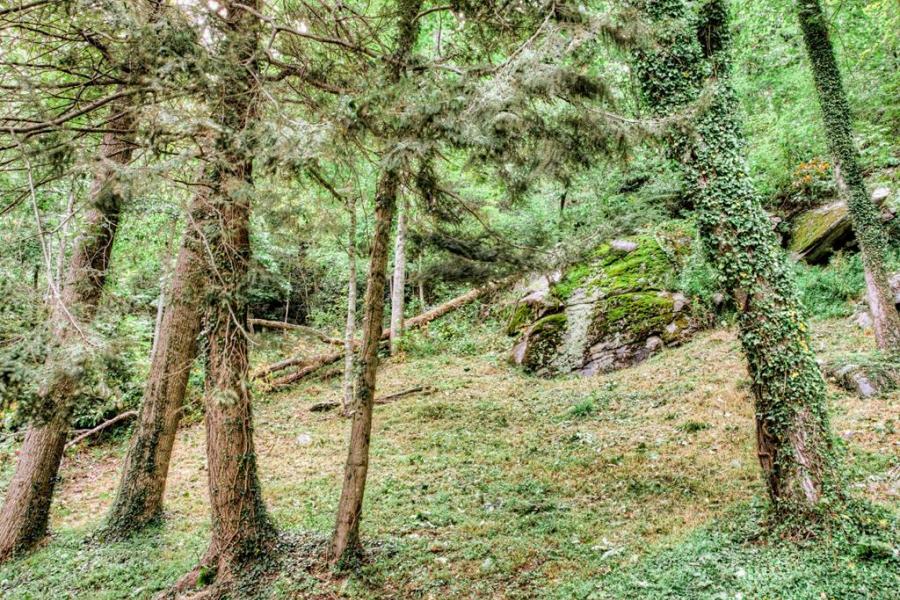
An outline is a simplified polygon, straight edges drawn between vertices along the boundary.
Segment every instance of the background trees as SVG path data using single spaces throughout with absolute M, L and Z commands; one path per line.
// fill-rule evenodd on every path
M 849 315 L 863 286 L 863 265 L 849 235 L 836 236 L 824 249 L 835 256 L 833 269 L 792 265 L 777 244 L 781 234 L 789 246 L 809 208 L 833 202 L 823 131 L 792 111 L 816 104 L 802 61 L 792 2 L 737 3 L 742 26 L 733 70 L 727 8 L 723 2 L 637 2 L 638 11 L 603 13 L 606 3 L 402 2 L 269 3 L 37 2 L 0 11 L 3 93 L 0 134 L 1 240 L 13 250 L 0 258 L 4 291 L 14 300 L 0 306 L 0 388 L 7 448 L 16 447 L 25 423 L 51 430 L 43 439 L 26 434 L 20 469 L 9 486 L 7 553 L 32 545 L 44 532 L 55 474 L 70 424 L 85 429 L 140 405 L 140 416 L 104 533 L 107 540 L 125 538 L 159 519 L 178 422 L 205 419 L 212 525 L 209 549 L 181 589 L 216 578 L 222 591 L 256 558 L 285 551 L 275 540 L 274 522 L 292 513 L 278 489 L 272 521 L 261 498 L 250 397 L 281 403 L 277 391 L 315 375 L 319 396 L 330 393 L 327 366 L 360 352 L 355 384 L 341 390 L 353 421 L 341 499 L 327 558 L 347 566 L 360 556 L 365 492 L 383 342 L 391 342 L 390 370 L 430 353 L 452 356 L 447 339 L 470 353 L 512 345 L 499 331 L 568 315 L 558 311 L 604 251 L 626 252 L 635 234 L 685 269 L 650 282 L 644 261 L 629 292 L 653 286 L 703 307 L 703 324 L 736 321 L 749 359 L 760 459 L 779 519 L 826 515 L 843 496 L 825 411 L 825 385 L 815 362 L 800 295 L 816 315 Z M 524 273 L 540 273 L 547 282 L 546 313 L 525 314 L 514 297 L 498 299 L 465 318 L 431 321 Z M 878 139 L 897 125 L 889 107 L 861 120 L 862 174 L 882 183 L 891 177 L 892 145 Z M 669 220 L 700 237 L 673 256 L 656 228 Z M 389 400 L 445 385 L 443 373 L 422 366 L 422 383 L 388 395 Z M 890 202 L 877 214 L 855 196 L 865 221 L 891 236 Z M 591 395 L 559 419 L 582 419 L 611 399 Z M 391 463 L 375 443 L 376 494 L 392 494 L 382 465 Z M 585 481 L 620 463 L 607 456 L 583 463 Z M 898 256 L 890 237 L 878 240 L 885 275 Z M 395 249 L 395 276 L 390 319 L 385 311 L 391 245 Z M 885 108 L 890 69 L 865 102 Z M 552 489 L 527 483 L 508 491 L 513 506 L 519 493 L 552 496 Z M 253 322 L 305 333 L 308 340 L 251 330 Z M 303 433 L 294 444 L 311 455 L 328 442 Z M 556 511 L 530 499 L 514 521 Z M 367 290 L 360 306 L 352 291 L 369 256 Z M 449 407 L 417 411 L 425 432 Z M 872 42 L 879 66 L 890 61 L 890 39 Z M 415 313 L 411 335 L 398 346 L 398 325 Z M 48 375 L 64 374 L 64 393 L 53 394 Z M 321 502 L 303 513 L 322 530 Z M 486 344 L 472 333 L 492 326 L 498 334 Z M 505 368 L 489 350 L 484 359 L 494 374 Z M 833 18 L 860 26 L 859 16 L 838 11 Z M 298 426 L 298 413 L 266 430 Z M 121 440 L 128 430 L 110 427 L 104 439 Z M 697 433 L 705 423 L 682 423 L 676 431 Z M 495 421 L 487 407 L 478 414 L 479 427 Z M 543 440 L 565 446 L 582 433 Z M 407 219 L 401 227 L 394 210 L 402 203 Z M 837 124 L 852 146 L 846 119 Z M 749 122 L 749 149 L 739 125 Z M 364 316 L 359 340 L 352 328 Z

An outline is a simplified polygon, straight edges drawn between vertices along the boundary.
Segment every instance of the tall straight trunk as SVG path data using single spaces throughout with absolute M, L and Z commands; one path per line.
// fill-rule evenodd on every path
M 217 130 L 213 155 L 206 179 L 210 187 L 208 204 L 209 220 L 204 229 L 204 268 L 210 277 L 204 321 L 207 338 L 205 397 L 205 421 L 209 492 L 212 519 L 211 540 L 202 564 L 215 573 L 216 586 L 228 586 L 236 576 L 270 548 L 274 535 L 274 529 L 265 509 L 258 479 L 253 434 L 251 399 L 248 381 L 248 294 L 251 253 L 249 232 L 252 191 L 252 163 L 255 147 L 253 129 L 258 118 L 259 90 L 258 48 L 260 0 L 220 3 L 228 12 L 219 22 L 223 36 L 217 55 L 224 69 L 214 101 Z M 195 570 L 178 585 L 195 582 L 199 572 Z
M 406 251 L 405 247 L 406 237 L 406 203 L 401 201 L 397 216 L 397 227 L 394 252 L 394 270 L 392 288 L 390 330 L 390 351 L 392 355 L 397 352 L 399 342 L 403 332 L 405 296 L 406 270 Z
M 364 316 L 361 346 L 358 357 L 357 380 L 352 411 L 351 434 L 341 496 L 328 557 L 334 565 L 349 564 L 361 551 L 359 528 L 368 467 L 370 440 L 378 361 L 378 347 L 382 332 L 385 293 L 390 238 L 400 181 L 400 173 L 393 169 L 384 169 L 380 176 L 376 190 L 375 205 L 375 225 L 364 304 Z M 389 84 L 396 84 L 401 80 L 406 62 L 411 54 L 419 33 L 419 13 L 424 0 L 396 0 L 395 5 L 398 18 L 398 31 L 393 54 L 387 68 L 386 79 Z
M 49 383 L 41 391 L 42 407 L 39 415 L 29 426 L 0 516 L 0 561 L 31 548 L 46 534 L 53 492 L 69 428 L 69 421 L 78 387 L 78 381 L 67 356 L 74 346 L 83 343 L 81 328 L 93 320 L 104 286 L 111 252 L 124 199 L 124 190 L 117 170 L 131 161 L 133 147 L 129 134 L 133 124 L 132 105 L 118 102 L 112 108 L 113 116 L 109 126 L 114 131 L 105 134 L 100 147 L 98 165 L 90 190 L 81 233 L 75 242 L 59 297 L 53 299 L 51 322 L 55 332 L 56 344 L 48 359 Z
M 204 223 L 208 227 L 211 220 L 208 188 L 201 188 L 193 200 L 157 336 L 156 347 L 151 356 L 151 367 L 144 393 L 137 428 L 134 432 L 115 500 L 109 513 L 101 536 L 114 539 L 126 537 L 158 519 L 162 511 L 162 503 L 172 451 L 182 410 L 189 374 L 197 354 L 197 340 L 201 327 L 202 306 L 206 284 L 203 239 Z
M 342 407 L 345 414 L 349 414 L 350 407 L 353 399 L 353 376 L 355 359 L 354 342 L 356 326 L 357 284 L 356 253 L 356 197 L 351 195 L 348 204 L 348 208 L 350 215 L 350 224 L 348 232 L 348 250 L 347 248 L 349 271 L 348 282 L 347 313 L 344 340 L 344 365 Z
M 819 0 L 796 0 L 796 6 L 824 120 L 826 135 L 833 158 L 835 175 L 841 196 L 846 200 L 855 234 L 858 241 L 865 270 L 868 303 L 872 314 L 876 340 L 882 350 L 900 353 L 900 315 L 895 307 L 885 264 L 888 242 L 888 235 L 881 221 L 879 209 L 867 193 L 857 147 L 853 139 L 850 108 L 829 35 L 828 25 Z
M 822 500 L 842 495 L 832 447 L 832 439 L 826 409 L 826 388 L 810 346 L 807 326 L 789 268 L 746 170 L 737 100 L 729 80 L 729 38 L 727 9 L 721 0 L 705 3 L 695 12 L 682 0 L 664 0 L 642 3 L 642 9 L 658 27 L 656 43 L 637 53 L 636 65 L 645 98 L 658 117 L 681 115 L 706 94 L 689 126 L 678 126 L 671 136 L 670 157 L 679 162 L 687 190 L 696 207 L 699 231 L 705 252 L 737 305 L 741 342 L 748 361 L 755 403 L 758 454 L 769 494 L 777 513 L 801 521 L 818 517 L 830 505 Z
M 391 230 L 394 215 L 399 182 L 397 173 L 387 170 L 380 178 L 376 193 L 375 228 L 370 256 L 370 264 L 364 303 L 364 316 L 362 328 L 362 340 L 358 358 L 356 387 L 354 396 L 350 442 L 342 492 L 339 504 L 336 526 L 332 541 L 330 556 L 334 562 L 344 562 L 353 558 L 360 551 L 359 524 L 368 468 L 370 439 L 378 362 L 378 346 L 381 338 Z

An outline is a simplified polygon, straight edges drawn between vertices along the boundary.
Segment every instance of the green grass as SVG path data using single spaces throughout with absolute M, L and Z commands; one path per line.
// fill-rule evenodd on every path
M 330 533 L 340 489 L 348 420 L 307 410 L 312 403 L 340 396 L 340 378 L 307 382 L 281 395 L 255 394 L 256 437 L 261 483 L 268 508 L 288 543 L 265 563 L 267 569 L 241 597 L 281 598 L 424 599 L 712 598 L 724 597 L 805 599 L 857 597 L 890 598 L 896 559 L 884 555 L 896 547 L 896 517 L 885 513 L 886 527 L 843 531 L 813 543 L 794 545 L 760 536 L 762 488 L 753 447 L 753 417 L 739 345 L 732 332 L 713 330 L 681 348 L 665 351 L 632 369 L 590 379 L 530 377 L 505 363 L 509 343 L 499 321 L 467 341 L 483 349 L 477 356 L 447 332 L 431 335 L 418 348 L 385 363 L 380 372 L 380 395 L 428 384 L 436 391 L 376 407 L 372 457 L 362 529 L 368 560 L 348 577 L 333 575 L 323 564 L 323 542 Z M 205 550 L 209 527 L 202 425 L 194 424 L 180 431 L 166 501 L 168 518 L 162 528 L 128 542 L 106 546 L 85 541 L 111 502 L 124 449 L 123 441 L 111 440 L 67 456 L 52 517 L 53 538 L 32 556 L 0 566 L 0 597 L 14 600 L 54 598 L 150 598 L 192 568 Z M 852 493 L 896 509 L 897 431 L 891 416 L 897 393 L 863 403 L 834 389 L 834 429 L 845 434 Z M 843 321 L 829 321 L 813 329 L 817 350 L 841 346 L 862 350 L 871 341 Z M 3 477 L 8 476 L 12 457 L 1 453 Z M 857 595 L 860 586 L 873 581 L 869 596 Z M 297 445 L 300 433 L 311 435 L 312 444 Z
M 76 529 L 63 531 L 54 536 L 49 544 L 25 558 L 0 569 L 0 597 L 33 600 L 64 598 L 89 598 L 93 600 L 118 600 L 128 598 L 150 598 L 155 592 L 165 589 L 191 568 L 205 548 L 206 526 L 200 526 L 187 531 L 182 529 L 160 528 L 125 542 L 99 544 L 87 540 L 87 531 Z
M 764 598 L 788 600 L 855 599 L 891 599 L 900 597 L 900 534 L 895 518 L 881 509 L 858 508 L 856 514 L 849 515 L 831 532 L 806 541 L 783 540 L 765 533 L 766 512 L 759 503 L 738 506 L 728 517 L 690 534 L 683 542 L 657 552 L 636 564 L 597 582 L 574 583 L 571 598 L 682 598 L 703 599 Z

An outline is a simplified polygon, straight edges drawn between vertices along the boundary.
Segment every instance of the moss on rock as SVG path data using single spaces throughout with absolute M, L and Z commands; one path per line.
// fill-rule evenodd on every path
M 565 313 L 557 313 L 542 318 L 530 326 L 515 353 L 517 363 L 525 367 L 529 371 L 541 375 L 553 374 L 556 370 L 550 366 L 554 363 L 553 358 L 558 354 L 566 328 L 568 319 Z
M 513 353 L 513 360 L 532 372 L 544 375 L 573 371 L 589 373 L 623 367 L 641 361 L 658 348 L 683 342 L 697 327 L 686 298 L 673 291 L 680 269 L 691 250 L 692 230 L 685 222 L 672 222 L 651 233 L 600 245 L 584 262 L 570 266 L 550 289 L 550 296 L 561 304 L 525 330 Z M 516 307 L 508 329 L 512 332 L 520 331 L 523 319 L 528 315 L 527 309 Z
M 835 250 L 853 238 L 852 229 L 847 206 L 845 202 L 836 202 L 802 213 L 794 218 L 793 230 L 789 245 L 789 250 L 795 258 L 804 260 L 810 263 L 817 263 L 825 259 Z

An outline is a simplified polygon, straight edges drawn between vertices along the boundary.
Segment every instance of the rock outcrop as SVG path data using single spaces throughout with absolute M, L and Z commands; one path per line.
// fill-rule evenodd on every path
M 828 362 L 823 365 L 823 371 L 836 385 L 864 399 L 874 397 L 894 390 L 900 387 L 900 364 L 897 359 L 887 356 L 878 354 L 874 355 L 860 355 L 846 357 Z
M 836 251 L 848 246 L 855 242 L 851 221 L 846 203 L 840 200 L 802 212 L 792 219 L 792 229 L 788 249 L 794 258 L 812 264 L 824 263 Z M 872 200 L 881 208 L 883 221 L 888 222 L 895 218 L 897 210 L 892 200 L 889 188 L 876 188 L 872 195 Z
M 698 320 L 693 316 L 688 298 L 674 289 L 681 266 L 690 249 L 691 232 L 679 224 L 647 235 L 625 240 L 614 240 L 597 248 L 585 263 L 572 266 L 562 273 L 535 281 L 514 309 L 507 332 L 519 336 L 512 353 L 512 360 L 534 374 L 549 376 L 575 372 L 586 376 L 611 371 L 638 363 L 664 347 L 684 343 L 698 328 Z

